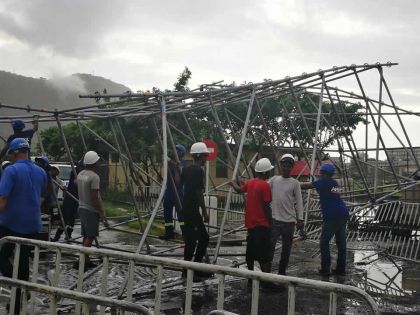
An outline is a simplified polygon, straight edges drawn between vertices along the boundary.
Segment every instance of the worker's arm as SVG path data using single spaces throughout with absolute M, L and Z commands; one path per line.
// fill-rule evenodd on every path
M 196 191 L 199 202 L 200 207 L 202 210 L 203 221 L 205 222 L 209 222 L 209 218 L 207 210 L 205 203 L 204 196 L 204 190 L 200 189 L 197 189 Z
M 303 201 L 301 191 L 301 187 L 299 183 L 297 183 L 294 190 L 294 194 L 296 199 L 296 215 L 297 221 L 296 225 L 297 229 L 302 229 L 304 228 L 303 209 Z
M 230 186 L 238 193 L 244 193 L 241 189 L 242 183 L 235 180 L 231 180 L 229 183 Z
M 91 197 L 93 205 L 98 212 L 99 214 L 100 219 L 103 220 L 104 216 L 104 212 L 102 204 L 99 193 L 99 189 L 91 189 Z
M 300 184 L 301 189 L 308 190 L 306 189 L 311 189 L 315 188 L 312 183 L 300 183 Z
M 268 221 L 270 224 L 271 226 L 272 224 L 272 213 L 271 209 L 270 202 L 264 202 L 264 212 Z
M 0 196 L 0 212 L 1 212 L 5 209 L 7 202 L 7 197 L 3 196 Z
M 14 186 L 14 182 L 13 178 L 15 174 L 11 167 L 8 167 L 3 171 L 2 176 L 0 182 L 0 212 L 1 212 L 5 209 L 7 202 L 7 198 L 10 194 Z

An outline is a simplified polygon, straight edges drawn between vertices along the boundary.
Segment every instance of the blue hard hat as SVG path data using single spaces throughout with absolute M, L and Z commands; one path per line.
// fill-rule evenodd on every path
M 187 151 L 185 147 L 181 144 L 177 144 L 176 147 L 176 149 L 180 154 L 185 155 Z
M 16 119 L 14 120 L 12 120 L 11 125 L 12 123 L 12 128 L 15 129 L 23 129 L 25 128 L 25 124 L 22 120 Z
M 22 138 L 15 138 L 15 139 L 11 141 L 9 145 L 8 154 L 10 154 L 14 151 L 22 149 L 30 150 L 30 146 L 27 140 L 26 140 Z
M 322 164 L 320 170 L 322 172 L 328 173 L 330 174 L 334 174 L 335 169 L 333 165 L 331 164 Z
M 49 160 L 48 157 L 44 156 L 39 157 L 35 158 L 35 160 L 36 162 L 41 161 L 46 164 L 49 164 Z

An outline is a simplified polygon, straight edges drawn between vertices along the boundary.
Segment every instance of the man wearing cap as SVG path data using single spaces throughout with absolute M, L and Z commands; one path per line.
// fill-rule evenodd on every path
M 325 163 L 320 167 L 320 178 L 312 183 L 301 183 L 301 189 L 316 189 L 319 195 L 323 222 L 322 230 L 320 239 L 321 261 L 321 268 L 318 272 L 324 276 L 330 275 L 331 258 L 329 244 L 332 237 L 334 236 L 338 251 L 336 269 L 331 270 L 334 275 L 345 275 L 346 271 L 346 225 L 349 218 L 349 211 L 345 204 L 341 198 L 337 182 L 332 177 L 334 173 L 334 165 Z
M 11 142 L 12 141 L 17 138 L 22 138 L 26 140 L 29 144 L 30 145 L 31 144 L 31 140 L 34 134 L 38 129 L 38 121 L 36 120 L 33 121 L 33 129 L 22 130 L 25 128 L 25 124 L 22 120 L 16 119 L 12 120 L 11 124 L 14 131 L 14 133 L 8 137 L 6 144 L 0 153 L 0 160 L 2 160 L 6 154 L 8 150 L 9 146 Z
M 291 177 L 290 174 L 295 162 L 293 155 L 289 154 L 284 154 L 280 160 L 280 167 L 281 175 L 270 178 L 268 182 L 271 187 L 273 198 L 271 204 L 273 219 L 273 224 L 271 232 L 271 260 L 273 260 L 276 244 L 280 235 L 282 239 L 282 246 L 279 264 L 278 274 L 285 275 L 291 253 L 295 224 L 298 230 L 304 228 L 303 213 L 303 204 L 300 185 L 299 181 Z
M 32 162 L 29 158 L 30 145 L 24 138 L 16 138 L 10 142 L 8 152 L 12 157 L 14 163 L 6 168 L 3 173 L 0 183 L 0 238 L 7 236 L 14 236 L 28 238 L 35 238 L 35 235 L 41 231 L 42 225 L 40 212 L 41 196 L 42 192 L 47 188 L 47 176 L 44 170 Z M 4 244 L 0 251 L 0 270 L 3 276 L 8 277 L 12 277 L 13 267 L 9 260 L 13 253 L 14 248 L 14 244 Z M 26 246 L 21 246 L 18 275 L 18 279 L 25 280 L 29 280 L 29 265 L 30 247 Z M 20 291 L 18 288 L 15 308 L 15 312 L 19 310 L 20 300 Z
M 203 167 L 209 152 L 205 143 L 201 142 L 197 142 L 191 146 L 190 153 L 194 160 L 193 163 L 184 168 L 181 179 L 184 189 L 183 208 L 184 230 L 184 260 L 189 261 L 202 262 L 206 252 L 209 241 L 209 236 L 206 230 L 204 223 L 209 221 L 209 217 L 207 211 L 204 200 L 204 172 Z M 195 279 L 210 277 L 212 275 L 200 272 L 194 272 Z M 200 213 L 200 207 L 202 211 L 202 216 Z
M 99 191 L 100 191 L 100 180 L 99 176 L 96 172 L 98 163 L 100 159 L 99 155 L 94 151 L 88 151 L 84 156 L 83 162 L 86 168 L 77 175 L 77 184 L 79 200 L 79 214 L 81 223 L 83 240 L 83 247 L 91 247 L 94 240 L 99 234 L 99 221 L 104 219 L 104 212 L 102 202 Z M 97 266 L 89 260 L 88 256 L 86 256 L 85 267 L 89 268 Z M 78 268 L 78 262 L 73 267 Z
M 182 217 L 182 210 L 183 190 L 181 181 L 181 177 L 182 169 L 187 165 L 183 159 L 186 152 L 186 148 L 180 144 L 176 144 L 176 153 L 181 164 L 178 164 L 176 159 L 173 157 L 169 160 L 168 165 L 168 179 L 165 192 L 163 205 L 164 209 L 165 230 L 165 234 L 159 237 L 162 239 L 166 240 L 175 239 L 174 231 L 173 210 L 174 206 L 176 212 L 178 221 L 180 225 L 182 232 L 184 228 L 184 223 Z
M 243 184 L 231 180 L 230 185 L 239 193 L 246 193 L 245 218 L 245 226 L 248 230 L 247 237 L 246 260 L 247 266 L 249 270 L 254 270 L 254 261 L 258 260 L 262 272 L 271 272 L 270 253 L 271 226 L 272 218 L 270 204 L 272 197 L 270 186 L 266 181 L 270 175 L 270 171 L 274 168 L 271 163 L 266 157 L 258 160 L 255 166 L 256 177 L 247 181 Z M 267 284 L 263 282 L 262 285 L 264 286 Z

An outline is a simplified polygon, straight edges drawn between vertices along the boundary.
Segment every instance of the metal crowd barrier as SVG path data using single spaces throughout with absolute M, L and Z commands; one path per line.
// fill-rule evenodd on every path
M 10 306 L 10 314 L 12 314 L 17 287 L 22 288 L 22 297 L 26 296 L 25 292 L 29 291 L 33 294 L 40 292 L 48 294 L 50 298 L 50 314 L 56 314 L 59 297 L 64 297 L 76 301 L 74 313 L 81 314 L 81 302 L 100 305 L 100 314 L 105 314 L 105 306 L 112 306 L 125 312 L 130 312 L 146 314 L 151 311 L 137 303 L 133 302 L 134 276 L 136 264 L 143 266 L 151 266 L 157 269 L 153 314 L 160 314 L 162 293 L 162 286 L 164 275 L 164 269 L 188 271 L 185 283 L 185 301 L 184 314 L 191 314 L 193 283 L 193 274 L 198 271 L 214 273 L 218 280 L 217 311 L 224 311 L 225 293 L 225 277 L 229 276 L 252 280 L 252 297 L 250 314 L 254 315 L 258 314 L 259 288 L 261 281 L 288 286 L 288 314 L 295 314 L 296 287 L 315 289 L 319 291 L 329 292 L 329 314 L 336 314 L 337 308 L 337 294 L 350 295 L 365 302 L 359 304 L 363 309 L 365 303 L 373 314 L 379 314 L 378 307 L 374 300 L 364 291 L 356 287 L 352 286 L 326 282 L 245 270 L 222 266 L 205 264 L 167 258 L 102 249 L 90 248 L 65 244 L 11 237 L 6 237 L 0 240 L 0 244 L 7 242 L 16 244 L 12 279 L 0 278 L 0 282 L 11 286 Z M 126 296 L 125 300 L 118 300 L 113 297 L 107 296 L 107 292 L 109 277 L 109 263 L 111 258 L 128 262 L 128 280 Z M 100 296 L 83 293 L 84 275 L 84 263 L 86 254 L 102 257 L 104 263 L 97 269 L 101 268 Z M 79 266 L 77 284 L 74 291 L 59 288 L 60 273 L 63 253 L 79 254 Z M 38 284 L 38 279 L 41 248 L 55 252 L 55 271 L 51 285 Z M 17 274 L 21 245 L 34 246 L 34 252 L 32 276 L 30 281 L 17 281 Z M 34 295 L 29 306 L 29 313 L 34 314 Z M 26 314 L 25 308 L 21 314 Z

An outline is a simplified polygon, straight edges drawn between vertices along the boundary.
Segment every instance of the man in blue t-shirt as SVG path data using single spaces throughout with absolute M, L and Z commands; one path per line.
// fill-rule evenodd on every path
M 36 120 L 33 121 L 33 129 L 22 130 L 25 128 L 25 124 L 22 120 L 16 119 L 12 120 L 11 124 L 14 131 L 14 133 L 8 137 L 7 141 L 5 145 L 0 153 L 0 160 L 2 160 L 6 154 L 12 141 L 17 138 L 21 138 L 25 139 L 31 146 L 31 140 L 34 134 L 38 129 L 38 121 Z
M 346 269 L 346 225 L 349 218 L 349 211 L 342 199 L 341 199 L 337 182 L 332 177 L 334 173 L 334 166 L 331 164 L 323 164 L 320 169 L 320 178 L 312 183 L 301 183 L 301 189 L 310 189 L 315 188 L 319 194 L 321 207 L 321 211 L 323 219 L 323 225 L 320 239 L 321 261 L 321 265 L 320 274 L 326 276 L 330 275 L 330 270 L 331 260 L 329 243 L 334 234 L 338 252 L 336 269 L 332 270 L 333 274 L 338 275 L 345 275 Z
M 29 158 L 30 145 L 24 138 L 17 138 L 10 142 L 8 154 L 12 155 L 14 164 L 5 169 L 0 182 L 0 238 L 8 236 L 13 236 L 27 238 L 34 238 L 36 234 L 40 232 L 42 227 L 40 211 L 41 195 L 47 186 L 47 176 L 45 171 L 41 168 L 33 163 Z M 0 270 L 3 276 L 8 277 L 12 277 L 13 267 L 9 260 L 13 253 L 14 249 L 14 244 L 4 244 L 0 251 Z M 25 280 L 29 280 L 29 259 L 31 247 L 27 246 L 21 246 L 18 275 L 18 279 Z M 20 290 L 17 290 L 15 310 L 19 310 L 20 304 Z

